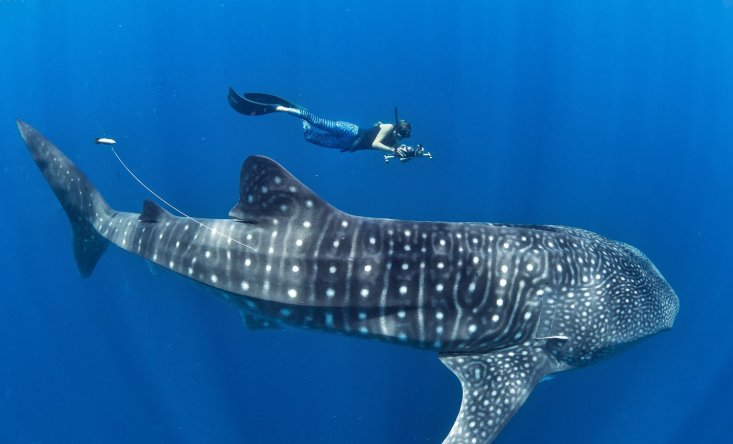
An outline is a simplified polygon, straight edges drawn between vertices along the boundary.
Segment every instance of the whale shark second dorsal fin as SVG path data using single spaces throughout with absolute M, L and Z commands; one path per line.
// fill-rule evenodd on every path
M 157 223 L 170 220 L 176 217 L 155 203 L 149 200 L 145 200 L 143 206 L 143 210 L 139 216 L 138 219 L 143 222 Z
M 303 184 L 278 163 L 264 156 L 251 156 L 245 160 L 241 170 L 240 179 L 240 195 L 239 200 L 229 213 L 230 218 L 243 222 L 254 223 L 261 223 L 275 219 L 284 219 L 296 217 L 309 221 L 314 215 L 337 210 Z

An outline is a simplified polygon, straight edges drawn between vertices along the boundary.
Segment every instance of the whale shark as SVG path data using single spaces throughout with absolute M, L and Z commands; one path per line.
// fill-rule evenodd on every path
M 202 285 L 241 312 L 246 325 L 255 328 L 294 326 L 423 349 L 432 352 L 461 380 L 462 400 L 457 417 L 443 444 L 486 444 L 492 442 L 541 380 L 557 372 L 583 367 L 645 338 L 672 327 L 679 308 L 679 298 L 655 266 L 639 249 L 585 230 L 561 226 L 447 222 L 423 222 L 365 217 L 347 214 L 329 204 L 273 160 L 260 156 L 247 157 L 241 170 L 239 198 L 225 219 L 211 219 L 176 216 L 151 201 L 145 201 L 140 214 L 113 210 L 80 169 L 41 133 L 18 119 L 17 124 L 28 150 L 68 216 L 73 230 L 73 253 L 80 276 L 90 276 L 109 243 Z

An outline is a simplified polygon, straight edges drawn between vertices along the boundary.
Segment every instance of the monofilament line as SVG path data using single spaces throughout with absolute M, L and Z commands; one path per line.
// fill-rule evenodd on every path
M 112 152 L 123 167 L 131 176 L 136 181 L 145 189 L 171 209 L 202 227 L 212 232 L 213 234 L 221 236 L 228 240 L 256 252 L 256 249 L 237 240 L 225 234 L 220 232 L 198 220 L 190 216 L 167 201 L 145 184 L 142 180 L 138 178 L 117 153 L 113 146 L 109 146 Z

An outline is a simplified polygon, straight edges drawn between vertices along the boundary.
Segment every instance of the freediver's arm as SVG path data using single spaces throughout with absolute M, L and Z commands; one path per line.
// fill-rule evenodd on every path
M 372 148 L 377 150 L 386 151 L 397 156 L 402 157 L 405 155 L 405 151 L 401 146 L 393 148 L 383 143 L 386 137 L 391 134 L 394 130 L 394 125 L 390 124 L 383 124 L 383 123 L 378 126 L 380 126 L 380 130 L 372 143 Z
M 385 151 L 394 152 L 394 148 L 384 144 L 383 142 L 386 137 L 394 131 L 394 125 L 390 124 L 379 124 L 380 129 L 372 143 L 372 148 L 379 150 Z

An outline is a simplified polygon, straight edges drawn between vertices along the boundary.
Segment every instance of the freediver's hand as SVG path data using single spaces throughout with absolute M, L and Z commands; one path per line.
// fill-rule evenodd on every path
M 403 158 L 407 158 L 412 150 L 409 146 L 403 144 L 395 148 L 394 153 L 397 157 Z

